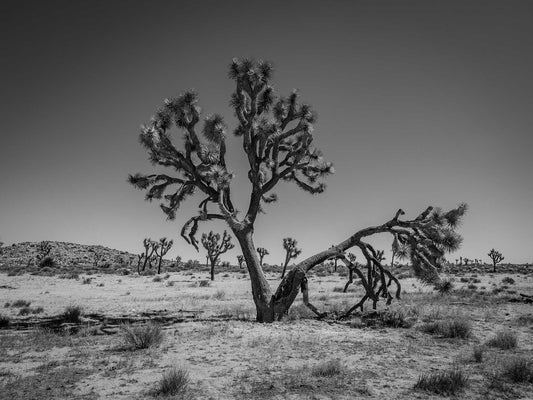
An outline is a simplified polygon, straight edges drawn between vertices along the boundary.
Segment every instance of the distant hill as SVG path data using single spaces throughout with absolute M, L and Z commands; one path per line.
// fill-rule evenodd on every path
M 50 255 L 59 266 L 64 267 L 75 266 L 97 266 L 117 264 L 127 266 L 130 264 L 136 264 L 137 255 L 127 252 L 109 248 L 99 245 L 87 245 L 64 242 L 56 242 L 50 241 L 51 249 Z M 17 266 L 25 266 L 32 265 L 38 253 L 38 248 L 39 242 L 22 242 L 3 247 L 0 256 L 0 265 L 5 264 L 12 267 Z M 95 265 L 95 254 L 99 254 L 97 265 Z

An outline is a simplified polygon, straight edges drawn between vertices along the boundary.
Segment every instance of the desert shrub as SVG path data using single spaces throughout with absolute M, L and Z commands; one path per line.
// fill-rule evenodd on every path
M 442 395 L 454 395 L 463 390 L 468 384 L 468 378 L 462 370 L 456 368 L 451 370 L 425 374 L 421 375 L 414 387 L 416 389 L 428 391 Z
M 5 316 L 0 314 L 0 328 L 1 328 L 9 326 L 10 320 L 8 316 Z
M 466 283 L 469 282 L 469 278 L 465 277 L 461 277 L 460 280 L 460 282 Z
M 164 276 L 164 278 L 165 280 L 170 278 L 170 274 L 166 273 Z
M 83 279 L 82 284 L 90 284 L 92 282 L 92 278 L 87 277 Z
M 125 325 L 121 326 L 122 338 L 126 347 L 137 349 L 144 349 L 159 346 L 163 340 L 164 336 L 163 332 L 160 326 L 154 323 L 149 322 L 148 324 L 137 326 Z
M 190 381 L 188 371 L 183 368 L 173 368 L 166 372 L 165 372 L 159 382 L 158 386 L 155 391 L 155 396 L 173 396 L 178 399 L 190 399 L 189 387 Z
M 100 283 L 99 284 L 98 282 L 97 287 L 104 287 L 104 283 L 102 282 Z
M 344 291 L 344 287 L 334 287 L 333 290 L 333 292 L 342 292 Z
M 39 263 L 39 267 L 42 268 L 54 268 L 58 265 L 57 264 L 53 258 L 54 257 L 48 256 L 46 257 L 44 257 Z
M 333 376 L 338 375 L 342 372 L 344 368 L 341 363 L 339 359 L 330 360 L 314 365 L 311 369 L 311 375 L 319 377 L 329 377 Z
M 476 290 L 477 288 L 478 287 L 474 284 L 470 284 L 466 287 L 471 290 Z
M 209 287 L 211 284 L 212 283 L 208 280 L 201 280 L 199 283 L 199 287 Z
M 11 304 L 8 302 L 7 301 L 4 305 L 4 308 L 6 308 L 10 307 Z
M 442 321 L 430 322 L 422 325 L 420 329 L 425 333 L 441 335 L 442 337 L 449 338 L 467 338 L 471 336 L 471 332 L 472 328 L 470 321 L 463 318 L 455 318 L 451 319 L 447 319 Z
M 162 281 L 162 277 L 158 275 L 156 276 L 151 280 L 154 282 L 160 282 Z
M 226 295 L 225 291 L 221 290 L 218 290 L 213 296 L 214 299 L 219 300 L 223 300 L 226 296 Z
M 166 284 L 166 286 L 170 287 L 174 286 L 175 282 L 173 281 L 167 281 Z
M 415 317 L 412 312 L 397 308 L 399 309 L 386 309 L 379 313 L 379 322 L 383 325 L 388 327 L 397 328 L 409 328 L 413 326 L 416 321 L 416 317 Z
M 484 347 L 480 346 L 475 346 L 473 350 L 473 354 L 472 354 L 474 362 L 479 363 L 483 362 L 484 354 Z
M 27 315 L 31 313 L 31 308 L 27 306 L 20 308 L 18 315 L 22 316 Z
M 487 341 L 487 346 L 494 347 L 504 350 L 512 349 L 517 347 L 518 342 L 516 334 L 514 332 L 506 331 L 502 331 L 497 333 L 495 337 Z
M 533 361 L 523 357 L 516 357 L 506 363 L 503 368 L 502 375 L 510 380 L 515 383 L 526 382 L 533 383 Z
M 62 315 L 63 319 L 67 322 L 73 323 L 77 323 L 80 322 L 80 318 L 82 314 L 82 308 L 79 306 L 74 306 L 73 305 L 66 307 L 66 308 Z
M 502 283 L 509 284 L 515 284 L 515 280 L 513 278 L 509 277 L 506 277 L 502 279 Z
M 445 295 L 450 293 L 453 289 L 454 285 L 452 281 L 448 279 L 445 279 L 440 281 L 435 285 L 434 289 L 440 293 L 441 295 Z
M 25 307 L 29 307 L 31 303 L 31 301 L 19 300 L 17 300 L 10 305 L 13 307 L 20 308 Z

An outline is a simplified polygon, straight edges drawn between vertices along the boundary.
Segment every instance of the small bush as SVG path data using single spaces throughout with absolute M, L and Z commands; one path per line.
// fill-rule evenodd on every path
M 9 326 L 10 320 L 8 316 L 5 316 L 0 314 L 0 328 L 3 328 Z
M 209 287 L 211 284 L 212 283 L 208 280 L 201 280 L 199 283 L 199 287 Z
M 468 384 L 468 378 L 461 369 L 453 369 L 452 370 L 426 374 L 421 375 L 414 387 L 416 389 L 428 391 L 442 395 L 454 395 L 463 390 Z
M 497 333 L 495 337 L 487 341 L 487 345 L 491 347 L 495 347 L 503 350 L 507 350 L 512 349 L 517 347 L 518 342 L 516 334 L 512 332 L 508 331 L 502 331 Z
M 27 315 L 31 313 L 31 308 L 26 306 L 27 307 L 24 307 L 20 308 L 18 315 L 23 316 Z
M 39 262 L 39 267 L 42 268 L 55 268 L 57 265 L 53 257 L 48 256 L 44 258 Z
M 460 280 L 460 282 L 466 283 L 469 282 L 469 278 L 465 277 L 461 277 Z
M 473 350 L 473 358 L 474 362 L 479 363 L 483 362 L 484 354 L 484 347 L 480 346 L 475 346 Z
M 4 308 L 6 308 L 10 307 L 11 304 L 8 302 L 7 301 L 4 305 Z
M 502 283 L 509 284 L 515 284 L 515 280 L 513 278 L 509 277 L 506 277 L 502 279 Z
M 221 290 L 218 290 L 213 296 L 214 299 L 219 300 L 225 300 L 223 299 L 227 296 L 226 295 L 225 291 Z
M 82 284 L 90 284 L 92 282 L 92 278 L 87 277 L 83 279 Z
M 80 322 L 80 318 L 82 314 L 82 308 L 79 306 L 68 306 L 65 310 L 62 315 L 64 320 L 67 322 L 72 323 L 76 323 Z
M 125 325 L 121 326 L 122 336 L 126 346 L 135 349 L 144 349 L 159 346 L 163 340 L 164 336 L 163 332 L 160 326 L 150 322 L 145 325 L 137 326 Z
M 313 366 L 311 369 L 311 375 L 319 377 L 329 377 L 333 376 L 338 375 L 343 371 L 343 367 L 339 359 L 335 359 L 326 361 Z
M 170 287 L 174 286 L 175 282 L 173 281 L 167 281 L 166 284 L 166 286 Z
M 164 373 L 155 391 L 155 396 L 174 396 L 180 399 L 190 399 L 189 390 L 189 383 L 190 383 L 188 371 L 183 368 L 172 368 L 172 369 Z
M 379 322 L 383 325 L 388 327 L 397 328 L 409 328 L 413 326 L 416 321 L 416 317 L 414 317 L 407 312 L 401 309 L 388 309 L 379 313 Z
M 163 280 L 161 276 L 158 275 L 156 276 L 151 280 L 154 282 L 161 282 Z
M 502 374 L 505 377 L 509 379 L 514 383 L 525 382 L 533 383 L 533 361 L 527 359 L 523 357 L 517 357 L 507 363 L 504 367 Z
M 469 338 L 471 335 L 471 331 L 472 329 L 471 324 L 468 320 L 461 318 L 454 318 L 441 321 L 434 322 L 430 322 L 425 324 L 420 328 L 423 332 L 431 334 L 437 334 L 443 337 L 448 338 Z
M 469 284 L 467 287 L 468 289 L 473 290 L 477 290 L 477 286 L 474 284 Z
M 18 300 L 11 304 L 12 307 L 20 308 L 25 307 L 29 307 L 31 303 L 31 301 L 19 300 Z
M 454 285 L 452 281 L 448 279 L 444 280 L 442 280 L 435 285 L 434 289 L 440 293 L 441 295 L 445 295 L 450 293 L 453 289 Z

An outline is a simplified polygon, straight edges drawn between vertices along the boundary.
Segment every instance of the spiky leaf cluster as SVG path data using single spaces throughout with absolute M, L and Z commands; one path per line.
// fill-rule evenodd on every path
M 409 224 L 403 223 L 398 224 L 405 229 L 397 229 L 393 232 L 397 241 L 396 247 L 398 256 L 410 260 L 416 276 L 426 283 L 435 283 L 438 279 L 438 272 L 441 268 L 446 253 L 456 251 L 462 243 L 462 237 L 455 231 L 467 209 L 466 203 L 445 213 L 439 208 L 434 209 L 430 207 Z

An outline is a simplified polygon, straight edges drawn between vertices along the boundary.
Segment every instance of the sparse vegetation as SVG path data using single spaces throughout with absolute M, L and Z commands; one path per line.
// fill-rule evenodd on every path
M 79 306 L 78 306 L 71 305 L 66 307 L 65 311 L 63 312 L 62 316 L 65 322 L 74 323 L 79 323 L 80 321 L 80 317 L 81 317 L 83 313 L 83 309 Z
M 508 379 L 512 382 L 517 383 L 533 383 L 533 360 L 523 357 L 515 357 L 510 360 L 506 361 L 503 368 L 502 375 Z
M 168 397 L 172 396 L 177 399 L 181 399 L 185 400 L 191 398 L 189 391 L 190 380 L 188 371 L 183 368 L 177 368 L 175 367 L 165 372 L 162 377 L 155 391 L 155 396 L 161 396 Z
M 437 290 L 439 294 L 444 295 L 448 294 L 453 290 L 454 286 L 453 282 L 449 279 L 443 279 L 438 282 L 435 286 L 435 290 Z
M 510 331 L 501 331 L 496 334 L 496 336 L 487 341 L 486 346 L 498 348 L 503 350 L 507 350 L 516 348 L 518 344 L 518 340 L 516 334 Z
M 441 371 L 434 373 L 430 373 L 421 375 L 414 387 L 415 389 L 427 391 L 442 395 L 455 395 L 464 390 L 468 384 L 468 378 L 462 370 L 455 367 L 454 369 L 446 371 Z
M 432 334 L 439 335 L 445 338 L 469 338 L 471 335 L 472 327 L 470 321 L 463 318 L 450 318 L 441 321 L 429 322 L 421 326 L 421 330 L 426 333 Z
M 155 323 L 148 323 L 143 325 L 123 325 L 120 327 L 124 344 L 127 348 L 136 349 L 145 349 L 159 346 L 162 342 L 164 338 L 164 334 L 160 326 Z
M 506 277 L 502 279 L 502 283 L 509 284 L 515 284 L 515 280 L 511 277 Z
M 341 363 L 340 359 L 333 359 L 313 365 L 311 369 L 311 375 L 316 376 L 325 377 L 329 377 L 337 375 L 344 371 L 345 367 Z
M 482 363 L 484 358 L 484 354 L 485 348 L 482 346 L 475 346 L 473 350 L 473 358 L 474 362 L 478 363 Z

